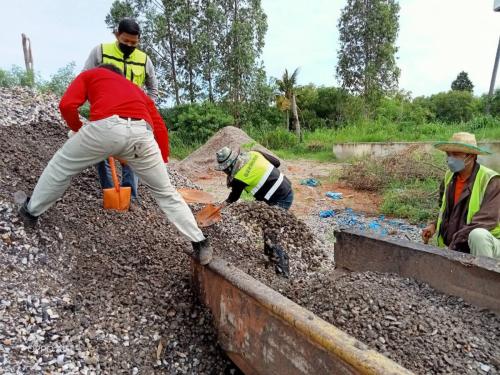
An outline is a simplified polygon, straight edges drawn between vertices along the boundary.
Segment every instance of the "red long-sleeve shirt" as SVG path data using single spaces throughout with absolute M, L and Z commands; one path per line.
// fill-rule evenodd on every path
M 90 121 L 95 121 L 115 115 L 126 117 L 143 119 L 151 125 L 156 140 L 159 146 L 164 162 L 168 161 L 169 152 L 168 133 L 167 128 L 154 103 L 140 88 L 122 76 L 105 68 L 94 68 L 79 74 L 69 86 L 61 99 L 59 106 L 62 116 L 71 130 L 77 132 L 82 125 L 79 117 L 78 108 L 88 100 L 90 104 Z

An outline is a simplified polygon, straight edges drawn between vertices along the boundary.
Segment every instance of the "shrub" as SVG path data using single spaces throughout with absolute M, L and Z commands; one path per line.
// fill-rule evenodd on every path
M 10 70 L 11 71 L 0 69 L 0 87 L 11 87 L 18 86 L 33 87 L 35 80 L 39 77 L 35 77 L 32 73 L 25 72 L 27 71 L 19 66 L 12 66 Z
M 478 112 L 478 102 L 469 91 L 450 91 L 445 93 L 441 93 L 431 96 L 431 102 L 434 108 L 434 111 L 436 115 L 436 119 L 442 121 L 449 123 L 465 122 L 471 120 L 474 115 Z
M 438 180 L 432 179 L 426 180 L 417 180 L 411 181 L 405 184 L 394 184 L 385 190 L 381 207 L 381 212 L 385 214 L 408 219 L 413 223 L 423 223 L 437 217 L 439 205 L 438 200 L 439 188 L 439 184 Z
M 292 133 L 287 130 L 283 129 L 276 129 L 276 130 L 264 133 L 258 140 L 264 147 L 271 149 L 282 149 L 293 148 L 299 144 L 299 139 Z
M 75 62 L 72 62 L 59 69 L 55 74 L 51 76 L 50 80 L 46 82 L 42 82 L 39 87 L 42 91 L 46 91 L 54 93 L 58 96 L 62 96 L 69 85 L 75 77 L 75 69 L 76 65 Z
M 161 113 L 168 126 L 169 130 L 176 133 L 176 137 L 184 141 L 186 145 L 195 144 L 202 144 L 217 131 L 222 128 L 234 124 L 234 118 L 225 112 L 219 107 L 211 103 L 206 102 L 201 104 L 190 104 L 177 106 L 169 109 L 162 109 Z

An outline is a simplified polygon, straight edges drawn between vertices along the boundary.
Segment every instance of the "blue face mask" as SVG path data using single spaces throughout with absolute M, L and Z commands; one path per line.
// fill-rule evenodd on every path
M 452 156 L 448 156 L 447 159 L 447 163 L 448 167 L 453 173 L 457 173 L 461 171 L 465 168 L 465 159 L 457 158 Z

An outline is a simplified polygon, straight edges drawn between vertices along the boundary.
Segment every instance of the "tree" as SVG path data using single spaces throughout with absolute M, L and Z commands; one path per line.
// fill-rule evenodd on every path
M 248 100 L 252 87 L 253 76 L 258 73 L 259 68 L 258 59 L 262 52 L 265 33 L 267 29 L 267 18 L 262 9 L 260 0 L 218 0 L 223 10 L 224 20 L 218 39 L 218 48 L 225 52 L 220 57 L 220 70 L 216 82 L 217 90 L 228 104 L 235 119 L 235 125 L 240 126 L 242 104 Z
M 336 70 L 337 76 L 341 82 L 342 87 L 353 93 L 362 95 L 369 102 L 376 102 L 382 95 L 390 93 L 397 88 L 400 71 L 396 64 L 395 55 L 398 49 L 395 45 L 399 29 L 399 6 L 396 0 L 348 0 L 346 5 L 342 12 L 338 25 L 340 36 L 340 48 L 338 52 L 338 64 Z
M 112 4 L 108 15 L 106 15 L 105 20 L 106 25 L 114 32 L 117 31 L 118 25 L 121 19 L 126 18 L 135 18 L 139 15 L 134 9 L 132 1 L 128 0 L 123 1 L 115 0 Z
M 299 138 L 301 133 L 297 107 L 295 90 L 299 68 L 297 68 L 290 76 L 286 68 L 281 79 L 275 80 L 278 88 L 282 95 L 281 98 L 278 98 L 277 103 L 281 110 L 286 111 L 287 127 L 291 130 L 295 131 L 296 134 Z M 290 120 L 289 114 L 290 110 L 292 115 Z
M 449 91 L 432 95 L 430 99 L 437 120 L 449 123 L 456 123 L 465 122 L 471 120 L 477 111 L 478 102 L 470 92 L 464 91 Z
M 71 62 L 63 67 L 58 69 L 56 73 L 51 76 L 50 80 L 39 85 L 43 91 L 50 91 L 58 96 L 62 96 L 71 82 L 72 82 L 75 77 L 75 69 L 76 65 L 75 62 Z
M 251 96 L 259 77 L 260 57 L 264 43 L 264 36 L 267 29 L 267 21 L 259 0 L 115 0 L 106 19 L 108 25 L 115 25 L 120 17 L 133 15 L 142 26 L 141 47 L 151 58 L 158 73 L 160 92 L 174 97 L 176 105 L 187 101 L 192 103 L 207 99 L 212 102 L 222 100 L 227 104 L 235 118 L 236 126 L 240 123 L 241 107 Z
M 451 89 L 455 91 L 463 91 L 472 92 L 474 87 L 473 83 L 470 80 L 467 72 L 463 71 L 458 74 L 457 78 L 453 81 L 451 85 Z

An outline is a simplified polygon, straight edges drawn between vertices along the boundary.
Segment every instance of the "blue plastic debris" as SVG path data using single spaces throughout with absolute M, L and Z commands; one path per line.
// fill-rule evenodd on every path
M 343 194 L 339 192 L 334 192 L 328 191 L 330 192 L 326 192 L 326 196 L 333 199 L 334 200 L 339 200 L 343 198 Z
M 388 233 L 387 229 L 382 226 L 377 220 L 373 220 L 368 224 L 368 228 L 373 232 L 382 236 L 386 236 Z
M 334 211 L 330 209 L 331 210 L 323 210 L 319 212 L 319 216 L 322 218 L 334 217 L 335 213 Z
M 314 178 L 308 178 L 300 181 L 301 186 L 302 185 L 306 185 L 312 187 L 318 187 L 316 186 L 320 185 L 320 181 Z

